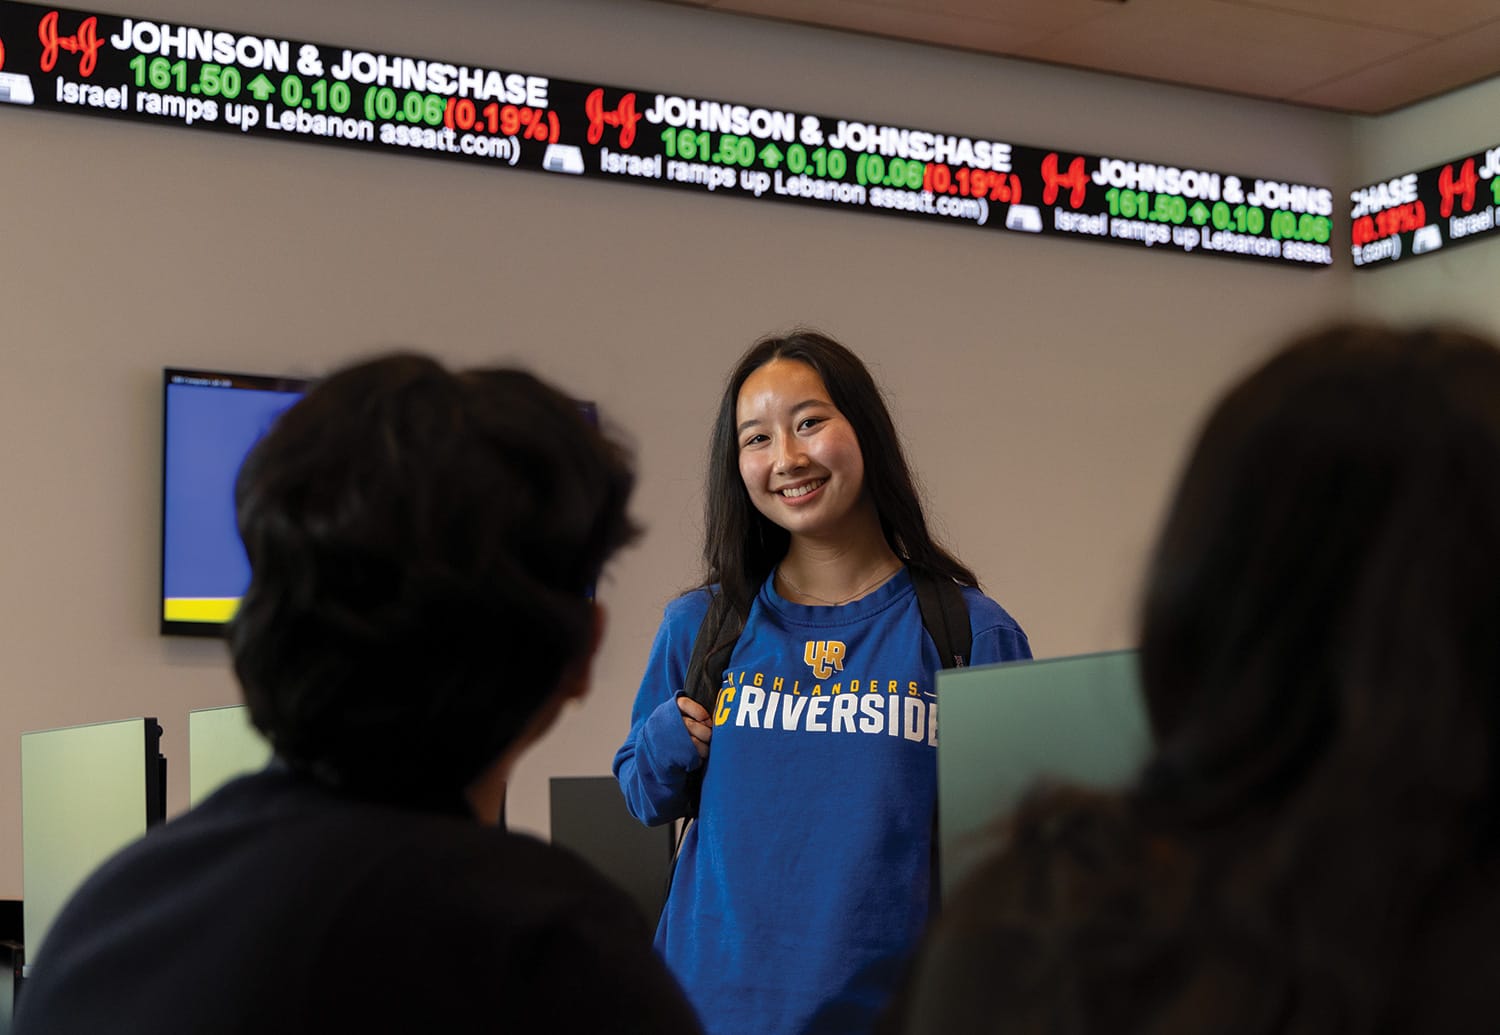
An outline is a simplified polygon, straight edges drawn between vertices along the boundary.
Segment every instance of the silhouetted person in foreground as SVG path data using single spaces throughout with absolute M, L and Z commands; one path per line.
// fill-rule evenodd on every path
M 651 948 L 650 932 L 631 902 L 576 857 L 498 827 L 507 771 L 569 701 L 584 695 L 604 620 L 590 593 L 606 560 L 635 534 L 625 509 L 634 476 L 624 456 L 582 419 L 576 404 L 530 375 L 508 369 L 450 373 L 428 358 L 397 354 L 350 367 L 322 381 L 280 418 L 246 460 L 236 484 L 237 517 L 253 576 L 229 635 L 234 665 L 254 722 L 276 749 L 270 769 L 231 783 L 190 812 L 147 835 L 100 868 L 65 909 L 36 956 L 19 1004 L 18 1031 L 25 1033 L 506 1032 L 698 1032 L 692 1012 Z
M 1208 420 L 1173 502 L 1146 582 L 1141 643 L 1143 683 L 1157 746 L 1136 787 L 1121 796 L 1062 789 L 1039 793 L 1010 823 L 1003 847 L 953 896 L 931 936 L 898 1028 L 909 1033 L 1025 1033 L 1029 1035 L 1491 1032 L 1500 1016 L 1500 885 L 1495 881 L 1500 693 L 1500 351 L 1471 334 L 1439 329 L 1400 331 L 1358 325 L 1333 327 L 1288 346 L 1227 395 Z

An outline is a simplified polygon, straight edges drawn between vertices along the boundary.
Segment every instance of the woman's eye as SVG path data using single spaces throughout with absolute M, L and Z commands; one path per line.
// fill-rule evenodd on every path
M 767 440 L 766 436 L 762 434 L 758 434 L 749 437 L 742 442 L 741 448 L 747 448 L 761 443 Z
M 825 418 L 817 417 L 808 417 L 799 423 L 799 430 L 807 430 L 823 422 Z

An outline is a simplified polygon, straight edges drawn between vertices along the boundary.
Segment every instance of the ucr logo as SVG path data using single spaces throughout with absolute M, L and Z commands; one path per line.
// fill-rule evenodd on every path
M 829 678 L 834 672 L 843 670 L 846 645 L 841 641 L 806 641 L 804 652 L 804 661 L 811 667 L 816 678 L 821 679 Z

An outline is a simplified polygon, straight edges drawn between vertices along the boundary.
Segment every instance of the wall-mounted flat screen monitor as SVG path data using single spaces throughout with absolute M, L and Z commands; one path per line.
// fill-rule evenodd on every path
M 242 705 L 193 710 L 189 712 L 189 806 L 194 807 L 231 779 L 264 769 L 272 757 L 272 746 L 251 723 L 248 708 Z
M 100 864 L 165 817 L 164 762 L 159 750 L 161 729 L 156 720 L 148 717 L 22 733 L 21 738 L 21 767 L 24 936 L 28 969 L 40 959 L 45 966 L 45 936 L 67 899 Z
M 182 368 L 164 368 L 164 433 L 162 559 L 160 629 L 163 634 L 219 636 L 235 612 L 250 579 L 249 563 L 238 535 L 233 502 L 234 483 L 245 456 L 279 416 L 303 395 L 311 380 Z M 595 403 L 579 401 L 580 410 L 591 423 L 598 425 Z
M 235 526 L 233 485 L 244 457 L 280 414 L 300 398 L 308 384 L 306 380 L 176 368 L 164 369 L 164 433 L 162 562 L 160 628 L 162 633 L 220 636 L 249 582 L 249 566 Z

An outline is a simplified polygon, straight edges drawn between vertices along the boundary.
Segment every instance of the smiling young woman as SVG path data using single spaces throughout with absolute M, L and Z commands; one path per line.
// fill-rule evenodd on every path
M 864 491 L 864 462 L 853 427 L 832 401 L 817 371 L 799 359 L 774 359 L 754 371 L 741 386 L 736 403 L 739 472 L 750 501 L 763 518 L 791 534 L 791 546 L 777 569 L 784 588 L 790 588 L 807 603 L 842 604 L 852 601 L 900 569 L 900 561 L 883 536 L 874 503 Z M 809 588 L 796 590 L 793 575 Z
M 704 771 L 695 821 L 685 836 L 655 942 L 713 1035 L 844 1035 L 871 1029 L 928 918 L 936 779 L 936 647 L 924 627 L 911 573 L 963 586 L 975 665 L 1031 656 L 1026 637 L 1009 613 L 980 592 L 973 573 L 932 539 L 891 416 L 868 370 L 851 351 L 821 333 L 799 331 L 759 341 L 739 360 L 725 387 L 711 441 L 706 500 L 703 586 L 667 605 L 614 769 L 631 810 L 646 823 L 667 823 L 689 813 L 691 774 Z M 713 713 L 683 694 L 696 634 L 716 595 L 743 629 L 713 681 L 721 687 Z

